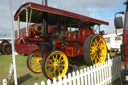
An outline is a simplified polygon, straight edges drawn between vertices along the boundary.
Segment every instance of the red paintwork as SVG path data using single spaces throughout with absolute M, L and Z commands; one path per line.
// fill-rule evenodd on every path
M 15 39 L 15 49 L 17 53 L 21 54 L 25 55 L 23 54 L 28 54 L 33 51 L 33 50 L 38 49 L 38 45 L 34 44 L 26 44 L 24 43 L 24 39 L 22 38 L 17 38 L 19 39 Z
M 32 30 L 29 30 L 29 37 L 30 35 L 29 39 L 27 36 L 26 38 L 26 27 L 21 29 L 20 30 L 20 38 L 18 38 L 17 34 L 17 30 L 15 33 L 15 49 L 17 53 L 21 54 L 25 55 L 23 54 L 28 54 L 34 50 L 37 49 L 39 49 L 38 45 L 34 44 L 29 44 L 31 43 L 27 44 L 25 42 L 27 38 L 27 41 L 43 41 L 42 37 L 41 39 L 40 36 L 35 36 L 37 35 L 34 29 L 36 26 L 39 26 L 39 24 L 32 24 L 34 25 L 30 25 L 30 29 Z M 54 30 L 56 30 L 53 28 L 57 26 L 49 26 L 48 33 L 53 33 Z
M 77 19 L 83 20 L 86 21 L 93 22 L 99 24 L 110 25 L 108 24 L 110 23 L 106 22 L 92 18 L 78 14 L 67 11 L 61 10 L 56 8 L 50 7 L 43 5 L 38 4 L 30 2 L 23 4 L 17 11 L 15 14 L 14 19 L 15 20 L 17 20 L 18 15 L 19 16 L 21 12 L 27 8 L 29 8 L 36 9 L 40 11 L 44 11 L 49 13 L 61 15 L 74 18 Z
M 126 43 L 126 45 L 124 45 L 124 60 L 127 61 L 128 61 L 128 31 L 124 30 L 123 33 L 123 43 Z
M 79 33 L 79 40 L 82 45 L 87 37 L 88 36 L 93 34 L 93 31 L 91 27 L 87 25 L 83 25 L 80 30 Z
M 67 32 L 67 37 L 64 42 L 60 41 L 59 40 L 59 39 L 54 40 L 56 43 L 56 47 L 57 47 L 61 50 L 65 52 L 66 55 L 70 57 L 79 56 L 83 55 L 83 45 L 85 41 L 85 40 L 88 36 L 93 34 L 93 32 L 90 26 L 86 25 L 82 25 L 84 26 L 81 26 L 80 30 L 78 32 L 74 32 L 70 33 L 72 32 Z
M 126 7 L 125 17 L 124 22 L 123 35 L 123 43 L 127 44 L 125 45 L 124 46 L 124 60 L 127 61 L 128 61 L 128 29 L 127 31 L 125 26 L 128 24 L 128 18 L 127 20 L 128 15 L 127 17 L 128 13 L 128 4 Z

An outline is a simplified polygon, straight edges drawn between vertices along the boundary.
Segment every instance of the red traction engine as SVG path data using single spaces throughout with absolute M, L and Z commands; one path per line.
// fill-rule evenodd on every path
M 87 65 L 91 65 L 100 63 L 105 61 L 106 59 L 107 53 L 107 49 L 105 41 L 101 35 L 100 26 L 102 24 L 107 25 L 110 23 L 99 20 L 77 14 L 62 10 L 42 5 L 30 2 L 23 4 L 17 11 L 13 19 L 18 21 L 18 29 L 16 33 L 17 39 L 16 37 L 16 42 L 18 42 L 18 40 L 22 39 L 25 44 L 32 44 L 36 45 L 38 49 L 33 50 L 28 56 L 27 61 L 27 65 L 30 70 L 35 73 L 42 72 L 48 78 L 53 79 L 54 77 L 58 79 L 59 76 L 64 76 L 67 72 L 70 61 L 77 61 L 77 59 L 81 59 L 82 56 Z M 20 21 L 22 22 L 26 22 L 26 28 L 21 29 L 19 29 L 19 25 Z M 93 31 L 95 31 L 95 26 L 96 24 L 99 28 L 99 34 L 97 34 Z M 28 25 L 28 23 L 37 23 L 39 24 Z M 19 49 L 17 45 L 15 49 Z M 20 32 L 24 29 L 24 32 Z M 25 36 L 20 36 L 21 34 Z M 20 42 L 19 45 L 21 44 Z

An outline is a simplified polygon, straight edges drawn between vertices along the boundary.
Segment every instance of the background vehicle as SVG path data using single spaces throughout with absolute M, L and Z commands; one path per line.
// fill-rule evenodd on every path
M 17 40 L 21 38 L 20 33 L 24 34 L 24 43 L 31 44 L 35 44 L 40 48 L 33 51 L 29 54 L 29 55 L 27 59 L 27 65 L 30 70 L 35 73 L 42 72 L 48 78 L 53 79 L 54 77 L 57 78 L 66 74 L 70 62 L 69 61 L 70 59 L 74 59 L 75 62 L 79 59 L 84 56 L 84 61 L 85 61 L 87 65 L 91 65 L 100 63 L 105 61 L 107 56 L 107 49 L 106 44 L 104 39 L 100 34 L 103 34 L 100 30 L 100 25 L 102 24 L 107 25 L 110 23 L 95 19 L 85 16 L 70 12 L 50 7 L 30 2 L 27 3 L 23 4 L 17 11 L 14 17 L 14 20 L 17 20 L 19 26 L 20 21 L 22 22 L 26 22 L 26 28 L 24 32 L 21 32 L 20 25 L 19 27 L 18 25 L 17 36 Z M 99 28 L 99 34 L 94 33 L 95 29 L 94 30 L 96 24 Z M 33 25 L 31 25 L 27 24 L 30 23 L 37 23 Z M 55 26 L 53 29 L 49 26 Z M 76 60 L 73 58 L 78 58 Z
M 115 14 L 115 26 L 116 30 L 119 29 L 123 28 L 123 43 L 121 45 L 121 80 L 123 85 L 128 85 L 128 0 L 123 4 L 126 5 L 125 17 L 124 22 L 124 27 L 123 24 L 123 20 L 121 16 L 116 17 L 117 14 L 124 14 L 124 12 L 119 12 Z M 117 35 L 117 32 L 116 33 Z
M 12 52 L 12 48 L 11 50 L 12 47 L 9 41 L 8 40 L 4 40 L 4 38 L 0 44 L 0 53 L 4 55 L 4 54 L 7 55 L 11 54 Z

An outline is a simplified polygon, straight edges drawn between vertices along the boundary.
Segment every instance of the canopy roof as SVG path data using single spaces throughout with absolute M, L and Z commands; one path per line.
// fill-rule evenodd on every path
M 85 23 L 85 24 L 94 25 L 96 24 L 101 25 L 99 24 L 109 25 L 109 23 L 107 22 L 92 18 L 85 16 L 70 12 L 66 11 L 51 7 L 38 4 L 30 2 L 28 2 L 22 5 L 21 6 L 17 11 L 15 14 L 14 18 L 15 22 L 18 18 L 18 16 L 20 17 L 20 21 L 25 22 L 26 22 L 26 9 L 28 9 L 28 20 L 30 20 L 29 18 L 31 13 L 31 23 L 41 23 L 43 22 L 42 15 L 43 12 L 47 12 L 48 14 L 48 24 L 51 25 L 56 25 L 58 23 L 63 24 L 61 25 L 72 24 L 77 25 Z

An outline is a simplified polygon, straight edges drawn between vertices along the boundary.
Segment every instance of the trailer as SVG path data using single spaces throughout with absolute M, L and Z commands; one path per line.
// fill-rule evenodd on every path
M 54 77 L 58 79 L 59 76 L 63 76 L 67 73 L 70 59 L 73 59 L 73 61 L 77 61 L 77 59 L 81 59 L 83 57 L 87 65 L 92 65 L 100 63 L 105 61 L 107 56 L 107 48 L 106 43 L 104 39 L 101 34 L 104 32 L 100 31 L 100 25 L 109 25 L 109 23 L 104 21 L 99 20 L 89 17 L 78 14 L 63 10 L 43 5 L 30 2 L 27 2 L 20 6 L 20 7 L 16 12 L 14 18 L 15 22 L 16 20 L 18 24 L 17 35 L 16 40 L 23 38 L 23 40 L 25 44 L 33 44 L 35 45 L 39 48 L 29 53 L 27 60 L 27 65 L 30 70 L 35 73 L 42 72 L 47 78 L 51 79 L 55 78 Z M 23 29 L 20 29 L 20 22 L 26 22 L 26 26 L 24 29 L 24 32 L 21 32 Z M 98 26 L 99 32 L 97 35 L 94 31 L 96 30 L 95 26 L 97 25 Z M 25 36 L 23 37 L 21 35 L 21 33 Z M 49 26 L 54 26 L 53 28 Z M 17 50 L 18 46 L 16 46 Z M 30 47 L 30 49 L 34 49 L 32 48 Z

